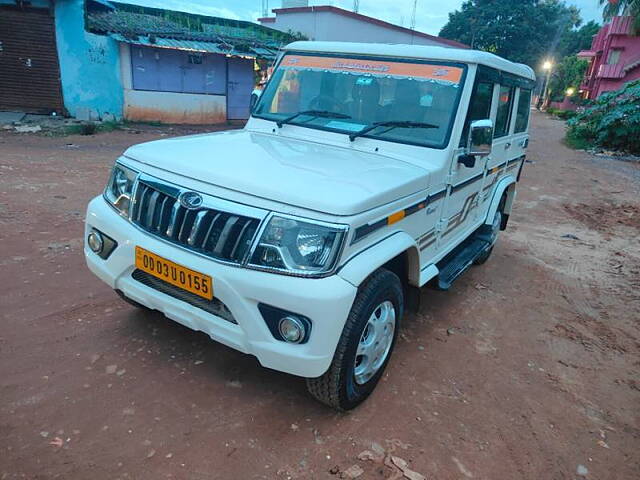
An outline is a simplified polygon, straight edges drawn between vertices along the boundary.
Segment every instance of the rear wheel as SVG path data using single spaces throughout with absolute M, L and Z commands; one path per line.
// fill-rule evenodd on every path
M 395 345 L 403 310 L 403 296 L 401 283 L 397 275 L 385 269 L 379 269 L 362 285 L 346 322 L 330 367 L 325 374 L 317 378 L 307 379 L 307 386 L 310 393 L 321 402 L 340 410 L 348 410 L 354 408 L 366 399 L 375 388 L 385 369 Z
M 506 202 L 506 193 L 501 199 L 497 210 L 494 216 L 492 223 L 488 228 L 486 232 L 483 232 L 482 236 L 489 244 L 488 248 L 474 260 L 474 265 L 480 265 L 485 263 L 490 257 L 498 238 L 501 227 L 505 202 Z

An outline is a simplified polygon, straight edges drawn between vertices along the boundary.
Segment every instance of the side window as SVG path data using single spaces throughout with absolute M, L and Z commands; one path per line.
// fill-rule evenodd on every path
M 531 90 L 525 90 L 521 89 L 516 113 L 515 128 L 515 133 L 518 133 L 526 131 L 528 124 L 530 110 L 531 96 Z
M 460 143 L 461 147 L 466 145 L 470 124 L 470 123 L 475 120 L 490 119 L 494 83 L 484 82 L 480 82 L 476 84 L 473 92 L 463 132 Z
M 610 50 L 608 58 L 606 63 L 610 65 L 615 65 L 619 63 L 620 57 L 622 50 L 620 49 L 614 49 Z
M 498 138 L 508 134 L 511 116 L 512 104 L 514 92 L 514 87 L 500 86 L 499 96 L 496 119 L 494 131 L 494 138 Z

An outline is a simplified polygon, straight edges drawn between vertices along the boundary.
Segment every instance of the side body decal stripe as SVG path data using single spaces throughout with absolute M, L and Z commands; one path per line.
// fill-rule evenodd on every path
M 393 224 L 427 207 L 427 205 L 440 199 L 446 194 L 446 188 L 428 196 L 426 199 L 415 204 L 409 206 L 375 222 L 366 224 L 356 228 L 351 244 L 355 243 L 371 233 L 385 226 Z
M 394 224 L 411 215 L 425 208 L 430 204 L 440 199 L 446 195 L 448 189 L 443 189 L 439 191 L 428 195 L 426 199 L 403 209 L 395 212 L 381 219 L 371 223 L 366 224 L 356 228 L 351 244 L 353 244 L 370 234 L 386 226 Z M 478 205 L 473 203 L 477 196 L 477 191 L 466 199 L 462 210 L 449 219 L 449 228 L 442 235 L 446 235 L 465 221 L 470 210 Z M 525 158 L 522 156 L 502 163 L 492 168 L 486 172 L 486 176 L 492 175 L 498 172 L 506 166 L 507 171 L 520 165 L 520 162 Z M 461 189 L 485 178 L 485 173 L 482 172 L 458 184 L 451 187 L 451 194 Z M 434 242 L 436 237 L 434 229 L 420 238 L 420 242 L 426 242 L 419 244 L 422 250 Z M 496 175 L 489 184 L 483 187 L 482 192 L 484 193 L 495 185 L 498 180 L 499 175 Z

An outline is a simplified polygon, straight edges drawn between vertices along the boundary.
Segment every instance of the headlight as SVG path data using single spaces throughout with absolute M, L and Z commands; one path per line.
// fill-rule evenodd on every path
M 104 193 L 106 200 L 124 216 L 128 216 L 131 202 L 132 191 L 138 172 L 116 163 L 112 171 L 112 173 Z
M 316 276 L 326 273 L 334 267 L 339 255 L 347 227 L 343 226 L 332 226 L 301 221 L 296 219 L 273 216 L 265 229 L 249 262 L 251 266 L 297 275 Z

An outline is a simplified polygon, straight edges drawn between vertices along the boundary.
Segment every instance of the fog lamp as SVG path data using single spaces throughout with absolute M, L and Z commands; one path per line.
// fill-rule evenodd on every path
M 98 231 L 92 230 L 89 234 L 87 238 L 87 242 L 89 247 L 94 253 L 99 254 L 101 253 L 104 247 L 104 242 L 102 236 Z
M 300 343 L 305 337 L 305 328 L 303 322 L 296 318 L 292 316 L 286 316 L 281 319 L 279 323 L 279 331 L 281 335 L 284 340 L 290 343 Z

